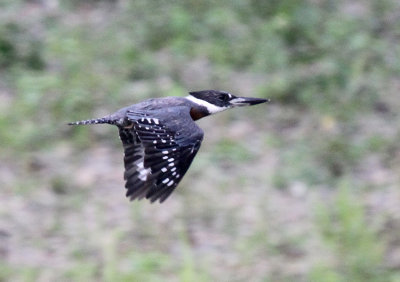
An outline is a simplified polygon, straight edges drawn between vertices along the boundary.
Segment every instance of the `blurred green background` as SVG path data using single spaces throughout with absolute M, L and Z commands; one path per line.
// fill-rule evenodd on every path
M 400 2 L 396 0 L 305 0 L 163 1 L 93 0 L 89 1 L 31 0 L 1 0 L 0 5 L 0 232 L 0 281 L 373 281 L 400 281 Z M 229 111 L 198 122 L 205 132 L 205 140 L 191 168 L 176 191 L 163 205 L 146 202 L 130 202 L 124 196 L 122 148 L 115 128 L 110 126 L 68 127 L 66 122 L 102 116 L 149 97 L 184 96 L 188 90 L 221 89 L 237 95 L 272 98 L 271 104 Z

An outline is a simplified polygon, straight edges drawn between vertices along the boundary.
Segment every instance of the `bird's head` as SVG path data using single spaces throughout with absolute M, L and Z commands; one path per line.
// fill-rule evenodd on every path
M 207 108 L 208 114 L 212 114 L 226 110 L 230 108 L 244 106 L 249 106 L 258 104 L 266 102 L 269 102 L 269 99 L 256 98 L 246 97 L 237 97 L 227 92 L 215 90 L 205 90 L 201 91 L 197 91 L 189 92 L 190 96 L 185 97 L 198 105 Z

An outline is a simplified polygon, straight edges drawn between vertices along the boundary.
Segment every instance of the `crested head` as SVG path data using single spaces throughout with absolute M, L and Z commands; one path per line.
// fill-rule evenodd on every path
M 191 96 L 197 99 L 213 105 L 214 106 L 227 109 L 229 106 L 229 100 L 235 97 L 231 94 L 227 92 L 216 90 L 203 90 L 201 91 L 195 91 L 189 92 L 190 96 Z
M 248 106 L 266 102 L 270 101 L 267 99 L 255 98 L 241 97 L 237 97 L 230 93 L 224 91 L 214 90 L 203 90 L 201 91 L 197 91 L 189 92 L 190 95 L 186 97 L 188 99 L 198 105 L 207 109 L 208 114 L 212 114 L 220 112 L 234 107 L 241 106 Z

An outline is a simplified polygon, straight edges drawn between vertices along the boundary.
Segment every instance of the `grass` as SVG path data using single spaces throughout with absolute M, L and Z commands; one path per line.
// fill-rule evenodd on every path
M 317 221 L 323 238 L 334 251 L 335 266 L 325 269 L 330 274 L 328 279 L 334 281 L 391 281 L 391 276 L 383 264 L 384 260 L 383 256 L 384 245 L 379 239 L 379 234 L 370 224 L 365 217 L 365 210 L 351 193 L 350 186 L 348 182 L 343 182 L 339 188 L 338 194 L 331 205 L 331 207 L 324 207 L 321 205 L 317 210 Z M 324 280 L 324 273 L 317 268 L 313 280 L 318 281 Z
M 62 1 L 56 5 L 22 0 L 1 2 L 0 34 L 0 133 L 2 162 L 0 169 L 0 247 L 0 280 L 35 281 L 59 280 L 96 281 L 202 281 L 227 279 L 233 281 L 399 281 L 398 241 L 394 240 L 400 229 L 398 218 L 399 149 L 398 78 L 400 73 L 398 24 L 397 15 L 400 7 L 395 0 L 337 1 L 197 1 Z M 150 97 L 181 96 L 187 91 L 201 88 L 223 89 L 239 95 L 271 98 L 272 104 L 227 113 L 199 122 L 206 134 L 200 153 L 172 198 L 161 206 L 127 202 L 123 197 L 122 154 L 116 131 L 107 126 L 70 128 L 65 125 L 70 121 L 103 116 L 122 107 Z

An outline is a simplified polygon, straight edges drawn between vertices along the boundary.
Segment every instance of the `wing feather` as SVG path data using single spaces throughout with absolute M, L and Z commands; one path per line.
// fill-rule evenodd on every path
M 124 158 L 125 166 L 125 171 L 124 175 L 126 182 L 127 195 L 131 200 L 135 199 L 148 198 L 151 202 L 158 201 L 163 202 L 174 190 L 184 176 L 200 147 L 203 136 L 203 132 L 194 122 L 191 118 L 189 113 L 183 116 L 181 115 L 174 117 L 169 113 L 165 118 L 158 116 L 155 119 L 149 112 L 145 113 L 137 111 L 128 111 L 126 116 L 128 126 L 124 127 L 120 127 L 120 137 L 124 146 L 125 154 Z

